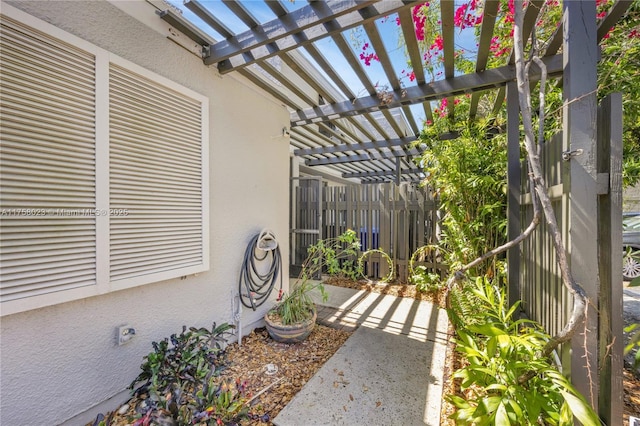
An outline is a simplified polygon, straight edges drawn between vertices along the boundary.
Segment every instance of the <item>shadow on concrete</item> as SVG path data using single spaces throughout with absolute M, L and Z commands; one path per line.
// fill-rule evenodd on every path
M 396 425 L 439 425 L 440 419 L 448 322 L 446 312 L 429 302 L 330 286 L 326 286 L 332 298 L 328 305 L 318 305 L 318 322 L 331 326 L 356 331 L 279 414 L 274 420 L 275 425 L 369 425 L 373 424 Z

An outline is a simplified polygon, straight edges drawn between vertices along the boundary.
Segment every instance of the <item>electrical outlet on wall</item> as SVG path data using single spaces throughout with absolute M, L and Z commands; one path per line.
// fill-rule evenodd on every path
M 135 328 L 134 328 L 129 325 L 125 325 L 117 328 L 117 339 L 118 345 L 122 345 L 130 341 L 135 336 L 136 332 Z

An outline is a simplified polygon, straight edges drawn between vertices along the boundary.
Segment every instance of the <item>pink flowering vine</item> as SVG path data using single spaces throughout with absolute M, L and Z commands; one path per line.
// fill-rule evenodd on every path
M 418 41 L 423 41 L 425 37 L 425 32 L 424 34 L 426 20 L 427 20 L 426 12 L 426 8 L 430 6 L 429 2 L 413 7 L 412 14 L 415 31 L 416 37 Z M 397 24 L 400 24 L 399 19 Z
M 362 51 L 359 56 L 361 60 L 365 63 L 366 66 L 370 66 L 372 60 L 379 61 L 379 59 L 376 53 L 374 52 L 367 52 L 370 46 L 369 43 L 365 43 L 362 48 Z
M 473 0 L 469 3 L 465 3 L 461 5 L 456 9 L 454 17 L 454 25 L 462 29 L 469 27 L 473 27 L 482 23 L 482 14 L 477 15 L 470 13 L 476 9 L 476 2 L 477 1 Z

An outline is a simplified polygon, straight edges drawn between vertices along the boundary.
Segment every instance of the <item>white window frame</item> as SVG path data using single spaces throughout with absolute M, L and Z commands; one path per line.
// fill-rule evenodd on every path
M 96 136 L 95 146 L 96 212 L 110 212 L 109 200 L 110 196 L 109 180 L 110 155 L 109 146 L 109 64 L 113 63 L 199 102 L 201 115 L 200 167 L 201 177 L 201 201 L 202 263 L 161 272 L 144 274 L 134 278 L 115 281 L 110 281 L 110 214 L 101 214 L 95 216 L 96 234 L 96 284 L 58 291 L 53 291 L 21 298 L 2 301 L 0 305 L 0 315 L 7 315 L 134 287 L 202 272 L 209 269 L 210 240 L 209 213 L 209 103 L 207 97 L 109 52 L 20 10 L 3 3 L 1 14 L 47 35 L 83 50 L 95 56 L 96 76 L 95 132 Z

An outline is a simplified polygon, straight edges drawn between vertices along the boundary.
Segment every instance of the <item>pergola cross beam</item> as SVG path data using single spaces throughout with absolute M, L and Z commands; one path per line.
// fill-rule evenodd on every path
M 207 56 L 204 61 L 206 65 L 218 64 L 218 70 L 222 74 L 246 67 L 252 64 L 317 41 L 329 36 L 337 34 L 394 13 L 404 8 L 407 8 L 418 2 L 414 0 L 387 0 L 379 2 L 344 0 L 340 2 L 316 2 L 266 23 L 252 28 L 245 32 L 211 45 Z
M 370 172 L 352 172 L 342 173 L 342 178 L 363 178 L 380 177 L 393 176 L 396 174 L 396 170 L 382 170 L 384 171 Z M 401 171 L 401 174 L 414 174 L 418 175 L 424 173 L 423 169 L 414 168 L 412 169 L 406 169 Z
M 515 80 L 515 66 L 510 65 L 505 66 L 437 81 L 390 92 L 392 98 L 387 102 L 381 104 L 380 99 L 375 95 L 358 98 L 352 101 L 344 101 L 296 111 L 291 114 L 291 123 L 292 127 L 340 117 L 351 116 L 383 109 L 388 109 L 421 102 L 425 102 L 451 96 L 502 87 L 508 82 Z M 561 74 L 563 67 L 561 54 L 543 58 L 549 76 Z M 533 66 L 530 77 L 533 81 L 539 78 L 540 70 Z
M 334 146 L 300 149 L 294 150 L 294 155 L 298 156 L 323 154 L 343 152 L 362 150 L 387 148 L 407 145 L 417 140 L 417 138 L 413 136 L 414 137 L 407 137 L 385 140 L 353 144 L 346 144 Z
M 416 148 L 412 148 L 405 150 L 398 150 L 350 155 L 329 158 L 311 159 L 305 160 L 305 165 L 310 166 L 316 166 L 336 164 L 357 162 L 379 160 L 386 159 L 390 160 L 399 158 L 419 155 L 424 150 Z

